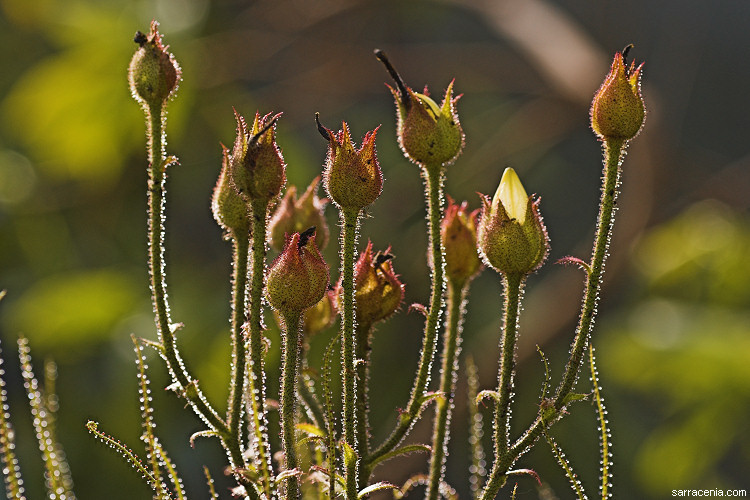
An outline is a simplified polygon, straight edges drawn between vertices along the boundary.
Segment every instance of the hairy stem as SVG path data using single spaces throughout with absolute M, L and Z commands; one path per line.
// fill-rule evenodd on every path
M 444 335 L 440 387 L 444 397 L 437 400 L 433 431 L 432 452 L 428 488 L 426 497 L 430 500 L 438 500 L 440 483 L 443 479 L 445 463 L 448 452 L 447 448 L 450 436 L 449 428 L 453 406 L 458 368 L 458 358 L 460 351 L 462 325 L 464 312 L 463 304 L 469 290 L 469 280 L 463 286 L 457 285 L 449 281 L 447 290 L 448 294 L 446 328 Z
M 297 311 L 288 311 L 283 313 L 284 321 L 283 357 L 281 395 L 281 414 L 282 436 L 284 455 L 284 470 L 291 471 L 298 467 L 298 460 L 296 450 L 295 428 L 296 416 L 296 388 L 301 346 L 301 313 Z M 298 475 L 294 474 L 286 478 L 286 500 L 295 500 L 300 497 L 299 480 Z
M 343 296 L 342 319 L 342 353 L 344 392 L 344 406 L 343 410 L 344 430 L 344 439 L 354 450 L 358 450 L 356 427 L 356 377 L 354 353 L 356 349 L 355 327 L 354 280 L 355 250 L 359 212 L 354 210 L 342 210 L 343 227 L 342 236 L 342 262 L 341 267 Z M 357 467 L 361 462 L 362 456 L 358 455 L 353 467 L 348 465 L 346 469 L 346 492 L 347 500 L 356 500 L 358 491 L 357 484 Z
M 164 109 L 160 106 L 154 106 L 147 111 L 149 173 L 148 206 L 148 242 L 150 283 L 157 330 L 163 349 L 161 353 L 167 364 L 172 377 L 179 384 L 182 394 L 189 402 L 197 414 L 210 426 L 224 436 L 227 432 L 226 424 L 209 405 L 197 386 L 197 382 L 188 375 L 185 365 L 178 353 L 172 329 L 166 287 L 163 237 L 164 233 L 165 208 L 166 160 L 164 141 Z
M 519 304 L 524 275 L 518 274 L 507 274 L 502 277 L 505 291 L 503 336 L 500 344 L 501 358 L 498 379 L 498 385 L 494 419 L 494 432 L 493 436 L 495 461 L 481 498 L 485 500 L 493 499 L 505 482 L 505 474 L 507 470 L 504 459 L 508 456 L 509 450 L 510 407 L 513 394 L 513 381 L 515 369 L 515 346 L 517 335 Z
M 356 368 L 356 431 L 357 445 L 355 451 L 359 457 L 366 457 L 369 452 L 370 441 L 369 410 L 369 377 L 370 337 L 373 327 L 367 324 L 356 324 L 356 333 L 355 356 L 358 361 Z M 361 488 L 367 486 L 370 475 L 370 469 L 365 465 L 361 463 L 358 472 L 358 483 Z
M 257 457 L 259 461 L 258 467 L 262 478 L 264 492 L 267 498 L 271 499 L 271 481 L 272 469 L 270 447 L 267 431 L 268 427 L 268 421 L 265 409 L 266 388 L 263 352 L 263 328 L 262 307 L 265 273 L 266 243 L 266 228 L 268 204 L 264 202 L 257 202 L 252 204 L 252 260 L 250 276 L 249 305 L 249 342 L 250 366 L 248 376 L 249 403 Z
M 398 445 L 414 424 L 421 411 L 424 393 L 429 382 L 431 367 L 435 351 L 443 304 L 443 295 L 445 288 L 443 247 L 440 236 L 440 224 L 442 216 L 444 173 L 444 167 L 437 165 L 423 165 L 427 205 L 429 240 L 429 250 L 432 261 L 431 290 L 430 305 L 424 329 L 422 349 L 417 373 L 406 410 L 400 414 L 397 426 L 386 441 L 366 458 L 366 462 L 369 464 L 391 451 Z

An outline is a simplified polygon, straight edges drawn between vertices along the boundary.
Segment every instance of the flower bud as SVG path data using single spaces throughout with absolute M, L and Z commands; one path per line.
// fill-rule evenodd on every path
M 324 168 L 324 183 L 330 199 L 342 209 L 358 211 L 373 203 L 379 196 L 382 190 L 383 179 L 375 148 L 375 139 L 379 126 L 373 130 L 365 134 L 359 149 L 355 149 L 350 136 L 350 132 L 347 124 L 343 121 L 341 130 L 335 134 L 329 129 L 321 125 L 317 113 L 316 120 L 319 132 L 328 140 L 328 152 Z
M 449 281 L 459 287 L 478 274 L 482 266 L 477 249 L 477 237 L 476 222 L 479 209 L 467 214 L 467 202 L 463 202 L 460 206 L 455 204 L 450 197 L 441 226 L 441 236 L 445 251 L 445 270 Z
M 334 290 L 328 290 L 317 304 L 305 311 L 303 321 L 303 334 L 310 337 L 324 330 L 332 325 L 338 313 L 336 294 Z
M 214 189 L 212 200 L 212 212 L 217 223 L 225 230 L 229 232 L 244 233 L 248 233 L 250 226 L 250 216 L 247 204 L 239 195 L 229 172 L 229 165 L 230 157 L 228 149 L 222 145 L 223 150 L 222 157 L 222 168 L 216 185 Z
M 267 297 L 272 307 L 284 314 L 291 312 L 299 313 L 315 305 L 323 296 L 329 284 L 329 270 L 315 243 L 314 234 L 314 227 L 302 233 L 295 233 L 287 242 L 282 252 L 272 264 L 268 272 L 266 282 Z
M 321 177 L 316 177 L 298 200 L 296 186 L 289 186 L 285 195 L 273 214 L 268 227 L 268 239 L 270 246 L 276 250 L 281 251 L 287 235 L 302 231 L 310 227 L 316 227 L 316 244 L 321 251 L 327 244 L 329 236 L 329 229 L 323 212 L 328 200 L 319 198 L 316 191 Z
M 404 296 L 403 284 L 399 280 L 392 267 L 392 257 L 390 253 L 390 247 L 383 253 L 372 254 L 372 243 L 368 242 L 366 249 L 361 254 L 355 266 L 355 295 L 356 321 L 362 325 L 372 325 L 391 316 L 399 308 Z M 338 289 L 340 295 L 343 291 L 340 283 Z
M 257 112 L 252 127 L 248 129 L 244 118 L 235 111 L 235 116 L 237 120 L 237 135 L 231 157 L 230 166 L 231 175 L 237 189 L 242 197 L 251 203 L 267 204 L 279 195 L 286 181 L 284 160 L 275 140 L 275 124 L 281 114 L 271 115 L 270 113 L 262 117 Z
M 158 23 L 154 19 L 151 23 L 149 35 L 137 31 L 134 41 L 140 45 L 130 62 L 128 76 L 132 95 L 138 102 L 150 107 L 156 107 L 161 105 L 174 94 L 181 78 L 181 69 L 172 54 L 167 51 L 168 47 L 163 45 L 161 35 L 158 31 Z
M 383 52 L 378 50 L 375 56 L 384 64 L 396 83 L 396 88 L 389 87 L 395 99 L 397 107 L 397 132 L 399 144 L 403 152 L 412 162 L 423 165 L 446 165 L 452 163 L 462 151 L 464 143 L 464 134 L 455 109 L 455 104 L 460 97 L 452 98 L 453 80 L 449 85 L 440 106 L 428 96 L 427 88 L 423 93 L 418 93 L 406 86 Z
M 480 252 L 486 264 L 501 273 L 525 275 L 538 269 L 545 259 L 549 249 L 548 235 L 538 208 L 539 200 L 527 195 L 518 177 L 512 168 L 506 168 L 498 188 L 492 200 L 483 195 L 483 209 L 478 228 L 478 239 Z
M 641 93 L 640 82 L 643 63 L 636 68 L 634 61 L 627 69 L 625 59 L 630 46 L 621 53 L 616 53 L 609 73 L 604 82 L 595 95 L 590 112 L 592 129 L 601 139 L 629 140 L 636 136 L 642 127 L 645 120 L 645 108 Z

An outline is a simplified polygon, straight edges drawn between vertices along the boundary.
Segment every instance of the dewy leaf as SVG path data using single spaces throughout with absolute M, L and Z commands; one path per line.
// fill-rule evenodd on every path
M 597 412 L 597 416 L 599 421 L 601 466 L 600 473 L 600 488 L 601 498 L 604 500 L 611 496 L 611 483 L 612 473 L 610 469 L 610 459 L 611 455 L 610 444 L 610 433 L 607 425 L 606 412 L 598 380 L 598 375 L 595 363 L 595 358 L 593 345 L 589 343 L 589 355 L 591 378 L 593 388 L 594 400 L 596 404 Z
M 591 395 L 590 393 L 586 394 L 580 393 L 569 393 L 563 400 L 563 405 L 566 405 L 572 402 L 578 401 L 585 400 Z
M 570 482 L 571 486 L 576 494 L 579 500 L 586 500 L 587 497 L 580 481 L 571 466 L 565 455 L 559 446 L 549 434 L 545 430 L 544 435 L 558 463 L 563 469 Z
M 3 359 L 0 355 L 0 458 L 2 461 L 2 468 L 6 490 L 7 497 L 21 499 L 25 498 L 24 493 L 23 482 L 18 461 L 15 454 L 15 448 L 14 431 L 10 421 L 10 415 L 8 411 L 7 394 L 5 387 Z M 5 294 L 5 291 L 0 291 L 0 301 Z
M 381 481 L 370 485 L 367 487 L 359 491 L 358 496 L 357 494 L 358 499 L 361 499 L 372 493 L 388 489 L 397 491 L 401 491 L 397 486 L 390 483 L 385 482 Z
M 431 447 L 425 444 L 409 444 L 382 455 L 371 462 L 370 467 L 374 469 L 377 465 L 397 456 L 406 455 L 417 452 L 430 454 L 432 451 Z
M 312 424 L 306 423 L 300 423 L 296 425 L 297 430 L 299 430 L 311 436 L 325 438 L 327 434 L 323 430 Z
M 497 391 L 489 390 L 482 390 L 476 397 L 474 402 L 477 406 L 486 398 L 492 398 L 496 402 L 500 401 L 500 396 Z

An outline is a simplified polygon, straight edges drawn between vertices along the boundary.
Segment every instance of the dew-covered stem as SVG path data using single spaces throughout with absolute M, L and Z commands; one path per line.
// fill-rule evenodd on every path
M 266 390 L 263 350 L 263 326 L 262 309 L 265 273 L 267 216 L 268 204 L 264 202 L 255 202 L 252 206 L 252 259 L 250 275 L 249 304 L 249 342 L 250 366 L 248 371 L 248 389 L 253 431 L 255 435 L 253 441 L 257 449 L 258 464 L 263 482 L 263 489 L 267 498 L 271 499 L 271 459 L 270 446 L 267 432 L 268 426 L 268 421 L 265 409 Z
M 506 274 L 502 276 L 505 291 L 503 331 L 500 347 L 501 358 L 498 377 L 498 385 L 495 409 L 493 433 L 495 462 L 493 466 L 481 498 L 485 500 L 493 499 L 505 482 L 506 472 L 505 459 L 509 454 L 510 404 L 513 398 L 513 391 L 515 368 L 515 349 L 517 334 L 520 298 L 525 276 L 521 274 Z
M 281 390 L 281 417 L 282 437 L 284 456 L 284 471 L 291 471 L 298 468 L 298 460 L 296 450 L 295 428 L 296 414 L 296 387 L 300 363 L 301 337 L 301 312 L 289 310 L 283 313 L 283 356 Z M 300 495 L 298 474 L 291 474 L 285 481 L 286 485 L 285 496 L 286 500 L 296 500 Z
M 242 458 L 242 437 L 240 431 L 242 420 L 242 409 L 245 385 L 246 346 L 243 331 L 243 325 L 245 321 L 249 239 L 249 234 L 246 232 L 232 231 L 233 251 L 232 306 L 231 327 L 232 349 L 232 356 L 230 392 L 227 416 L 227 423 L 229 434 L 227 441 L 236 450 L 231 457 L 237 456 L 237 450 Z M 231 464 L 236 468 L 245 468 L 244 457 L 242 462 Z
M 344 428 L 344 439 L 354 450 L 358 450 L 356 425 L 356 375 L 354 354 L 356 349 L 355 326 L 354 280 L 355 250 L 359 219 L 359 211 L 343 209 L 341 215 L 343 226 L 341 238 L 342 251 L 341 255 L 342 291 L 343 295 L 342 306 L 342 353 L 344 396 L 343 414 Z M 357 465 L 361 465 L 362 455 L 358 455 L 358 459 L 354 462 L 354 467 L 346 466 L 346 495 L 348 500 L 356 500 L 358 491 L 357 484 Z
M 397 446 L 412 427 L 421 412 L 424 394 L 429 382 L 431 367 L 434 356 L 442 311 L 445 286 L 443 246 L 440 235 L 440 223 L 442 218 L 443 188 L 445 177 L 445 168 L 440 165 L 421 165 L 425 184 L 429 240 L 429 251 L 432 262 L 430 305 L 424 327 L 423 342 L 417 373 L 406 410 L 400 414 L 397 426 L 386 441 L 368 456 L 366 462 L 371 463 L 392 450 Z
M 356 340 L 355 347 L 355 358 L 359 361 L 356 365 L 356 382 L 355 386 L 356 398 L 356 446 L 355 451 L 359 457 L 366 457 L 369 452 L 370 442 L 369 409 L 369 382 L 370 338 L 374 326 L 358 322 L 355 329 Z M 358 471 L 358 483 L 361 488 L 367 486 L 371 470 L 361 462 Z
M 580 317 L 575 337 L 562 381 L 555 394 L 554 405 L 555 409 L 559 411 L 563 408 L 566 396 L 571 392 L 578 375 L 595 318 L 606 258 L 614 220 L 616 199 L 619 183 L 620 167 L 626 151 L 624 140 L 607 139 L 603 141 L 604 147 L 604 176 L 595 241 L 588 273 Z
M 462 323 L 465 310 L 463 305 L 467 295 L 470 281 L 467 280 L 464 286 L 457 286 L 449 281 L 447 289 L 447 314 L 442 357 L 440 388 L 443 398 L 437 400 L 436 405 L 435 419 L 433 427 L 432 454 L 431 458 L 428 488 L 426 497 L 430 500 L 436 500 L 439 496 L 439 487 L 444 475 L 445 462 L 448 454 L 447 448 L 449 443 L 451 414 L 453 408 L 456 382 L 458 370 L 458 359 L 460 352 Z

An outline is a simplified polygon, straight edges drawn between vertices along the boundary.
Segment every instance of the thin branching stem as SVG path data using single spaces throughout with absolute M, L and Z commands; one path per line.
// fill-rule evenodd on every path
M 447 448 L 450 436 L 450 425 L 458 368 L 458 357 L 460 352 L 461 334 L 464 310 L 463 305 L 469 289 L 469 280 L 462 286 L 449 281 L 447 289 L 448 296 L 446 326 L 444 334 L 440 387 L 443 398 L 437 400 L 435 418 L 433 429 L 432 454 L 431 458 L 429 480 L 426 498 L 430 500 L 438 500 L 440 484 L 443 479 L 446 458 L 448 454 Z
M 369 413 L 369 374 L 370 340 L 373 328 L 372 324 L 357 323 L 355 330 L 356 331 L 355 356 L 358 361 L 356 368 L 356 443 L 355 451 L 359 457 L 366 457 L 369 452 L 370 440 Z M 359 477 L 358 482 L 360 488 L 366 487 L 369 480 L 370 472 L 368 467 L 361 465 L 358 470 Z
M 432 260 L 431 293 L 429 310 L 425 324 L 422 349 L 417 373 L 406 410 L 401 413 L 396 427 L 387 440 L 367 457 L 366 461 L 368 465 L 392 450 L 398 445 L 412 427 L 421 412 L 426 388 L 429 382 L 432 363 L 436 346 L 443 305 L 443 296 L 445 288 L 443 247 L 440 235 L 440 223 L 442 218 L 443 192 L 445 169 L 440 165 L 422 165 L 423 175 L 425 182 L 429 239 L 429 251 Z
M 572 391 L 580 369 L 595 317 L 608 246 L 614 221 L 616 199 L 618 192 L 620 169 L 626 150 L 624 140 L 609 140 L 604 141 L 604 175 L 596 235 L 592 252 L 592 258 L 589 266 L 581 313 L 570 355 L 563 377 L 556 391 L 552 405 L 556 417 L 560 416 L 569 396 Z M 541 412 L 539 416 L 511 447 L 506 454 L 497 461 L 489 479 L 482 500 L 488 500 L 494 497 L 486 495 L 491 485 L 500 485 L 504 482 L 505 474 L 522 453 L 527 451 L 531 446 L 554 422 L 556 418 L 550 418 Z

